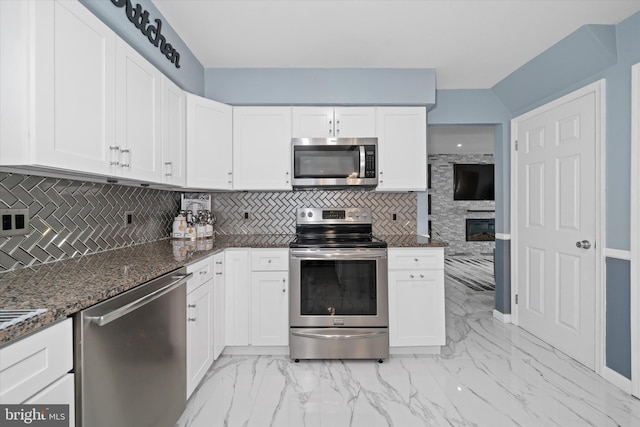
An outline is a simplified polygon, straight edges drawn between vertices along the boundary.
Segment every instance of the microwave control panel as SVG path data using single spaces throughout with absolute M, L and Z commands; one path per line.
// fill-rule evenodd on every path
M 375 166 L 376 162 L 375 150 L 375 146 L 365 146 L 365 178 L 375 178 L 376 176 Z

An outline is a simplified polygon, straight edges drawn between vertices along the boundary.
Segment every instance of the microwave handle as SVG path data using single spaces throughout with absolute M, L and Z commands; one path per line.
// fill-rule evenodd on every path
M 361 178 L 365 178 L 366 172 L 366 165 L 365 148 L 364 144 L 359 146 L 360 156 L 360 170 L 359 177 Z

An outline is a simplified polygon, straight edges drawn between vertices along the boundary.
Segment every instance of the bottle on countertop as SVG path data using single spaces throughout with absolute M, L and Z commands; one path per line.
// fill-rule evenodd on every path
M 174 219 L 172 227 L 172 233 L 171 238 L 184 238 L 187 227 L 186 218 L 180 212 Z

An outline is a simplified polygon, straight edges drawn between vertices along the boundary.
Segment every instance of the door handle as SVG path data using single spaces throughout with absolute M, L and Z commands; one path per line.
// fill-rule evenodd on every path
M 580 241 L 576 242 L 576 246 L 577 248 L 588 249 L 591 247 L 591 243 L 587 240 L 582 240 L 584 241 Z

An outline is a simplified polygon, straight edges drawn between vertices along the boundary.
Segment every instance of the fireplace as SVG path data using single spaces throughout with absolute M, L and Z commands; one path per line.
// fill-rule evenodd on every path
M 495 218 L 486 218 L 474 219 L 466 218 L 466 241 L 495 241 Z

